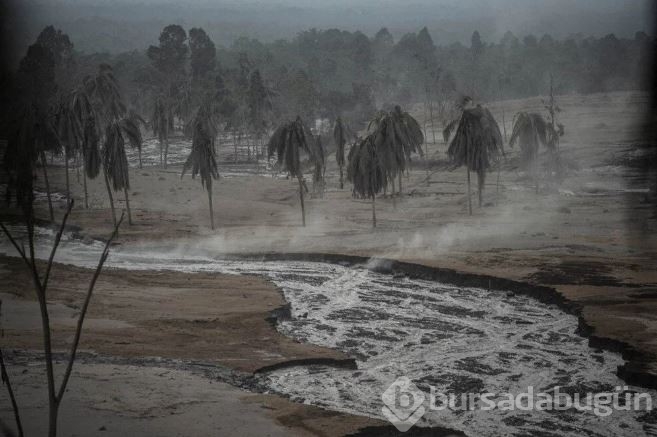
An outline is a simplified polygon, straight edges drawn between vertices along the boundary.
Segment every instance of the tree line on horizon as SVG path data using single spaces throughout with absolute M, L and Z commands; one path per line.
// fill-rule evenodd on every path
M 371 39 L 360 32 L 312 29 L 298 34 L 294 40 L 263 44 L 247 37 L 239 39 L 229 48 L 217 48 L 202 27 L 186 30 L 178 25 L 168 25 L 161 32 L 158 43 L 143 50 L 118 55 L 78 53 L 67 35 L 51 26 L 46 27 L 24 56 L 9 88 L 3 90 L 11 104 L 4 107 L 2 134 L 17 151 L 7 155 L 15 161 L 12 170 L 16 178 L 29 172 L 17 171 L 19 161 L 39 163 L 48 188 L 46 153 L 64 155 L 68 190 L 69 161 L 73 160 L 78 171 L 82 168 L 86 199 L 86 179 L 103 175 L 113 211 L 113 191 L 123 192 L 130 224 L 129 179 L 125 145 L 138 149 L 141 168 L 142 131 L 150 130 L 159 141 L 161 166 L 167 167 L 169 137 L 177 133 L 192 139 L 192 151 L 184 167 L 194 176 L 200 174 L 212 204 L 212 180 L 218 176 L 215 141 L 220 133 L 232 136 L 236 162 L 238 146 L 245 143 L 250 157 L 263 156 L 276 127 L 298 120 L 312 139 L 310 153 L 315 166 L 314 185 L 323 186 L 325 149 L 320 136 L 314 137 L 309 128 L 317 119 L 344 120 L 356 131 L 369 132 L 372 122 L 384 114 L 400 113 L 400 108 L 423 102 L 425 111 L 423 139 L 412 151 L 421 153 L 428 118 L 435 143 L 436 126 L 449 127 L 468 118 L 486 124 L 486 116 L 466 113 L 457 103 L 462 95 L 478 104 L 495 99 L 539 94 L 548 79 L 551 98 L 557 93 L 641 88 L 643 67 L 656 41 L 640 31 L 633 40 L 620 40 L 611 34 L 603 38 L 574 38 L 559 42 L 546 35 L 539 39 L 530 35 L 520 40 L 508 31 L 500 43 L 485 43 L 475 30 L 469 47 L 457 43 L 446 47 L 436 46 L 426 28 L 395 41 L 385 27 Z M 352 164 L 345 161 L 344 139 L 335 138 L 341 152 L 338 167 L 349 169 Z M 388 167 L 383 192 L 399 172 Z M 28 157 L 22 155 L 21 143 L 35 146 Z M 519 118 L 534 129 L 536 116 Z M 475 171 L 478 167 L 466 157 L 460 160 Z M 497 154 L 498 143 L 494 132 L 490 143 Z M 25 191 L 17 181 L 16 197 Z M 531 156 L 536 146 L 523 149 Z M 554 115 L 549 124 L 555 133 Z
M 385 27 L 370 38 L 361 32 L 311 29 L 300 33 L 293 39 L 264 43 L 252 38 L 240 37 L 229 47 L 217 46 L 200 26 L 187 30 L 176 24 L 164 27 L 159 37 L 159 43 L 141 50 L 112 55 L 105 53 L 78 54 L 71 43 L 67 72 L 61 80 L 75 81 L 94 71 L 99 63 L 110 64 L 128 102 L 142 115 L 153 113 L 154 102 L 166 100 L 162 85 L 167 83 L 169 97 L 175 100 L 170 111 L 191 118 L 191 102 L 210 88 L 221 98 L 224 115 L 231 115 L 236 131 L 262 117 L 275 119 L 271 124 L 292 120 L 299 114 L 306 120 L 322 117 L 333 119 L 341 114 L 365 123 L 377 109 L 396 104 L 431 103 L 434 118 L 447 117 L 445 107 L 461 95 L 467 95 L 478 101 L 531 97 L 545 92 L 553 75 L 555 94 L 603 92 L 646 88 L 651 56 L 655 48 L 655 39 L 639 31 L 633 39 L 617 38 L 613 33 L 600 38 L 577 35 L 561 40 L 554 39 L 550 35 L 518 37 L 508 31 L 499 42 L 486 41 L 474 30 L 469 46 L 459 43 L 436 45 L 426 27 L 415 33 L 407 33 L 396 41 Z M 264 114 L 264 107 L 270 107 L 272 114 Z

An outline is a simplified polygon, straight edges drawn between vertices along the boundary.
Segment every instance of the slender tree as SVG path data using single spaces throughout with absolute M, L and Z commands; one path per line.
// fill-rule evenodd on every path
M 553 74 L 550 74 L 550 83 L 549 96 L 547 100 L 543 100 L 544 107 L 548 113 L 546 139 L 546 145 L 550 154 L 550 175 L 555 177 L 558 181 L 562 179 L 562 166 L 559 151 L 560 138 L 565 134 L 565 130 L 563 124 L 557 122 L 557 114 L 561 112 L 561 108 L 557 104 L 554 94 Z
M 23 207 L 29 205 L 31 215 L 31 207 L 33 199 L 33 182 L 36 169 L 36 163 L 39 156 L 43 157 L 43 151 L 48 147 L 59 148 L 59 141 L 53 117 L 49 116 L 42 107 L 35 105 L 28 105 L 21 110 L 16 118 L 10 133 L 7 149 L 5 151 L 4 163 L 9 176 L 9 181 L 7 189 L 7 199 L 9 200 L 13 197 L 17 206 Z M 51 218 L 54 218 L 51 210 Z
M 498 125 L 490 112 L 485 108 L 478 106 L 471 109 L 463 110 L 456 133 L 448 149 L 448 155 L 456 166 L 466 166 L 467 171 L 468 207 L 469 214 L 472 214 L 470 179 L 470 171 L 476 171 L 478 179 L 478 190 L 479 206 L 482 207 L 483 192 L 486 174 L 494 160 L 498 159 L 499 155 L 503 153 L 503 139 Z
M 14 138 L 9 143 L 6 152 L 5 162 L 10 178 L 10 183 L 18 183 L 22 177 L 33 177 L 32 173 L 25 173 L 26 167 L 20 169 L 11 163 L 27 162 L 24 158 L 28 155 L 34 158 L 40 157 L 51 220 L 54 220 L 54 216 L 45 153 L 58 154 L 61 150 L 61 144 L 57 135 L 57 120 L 53 116 L 52 103 L 57 90 L 56 75 L 57 60 L 49 43 L 51 38 L 44 37 L 51 33 L 49 28 L 45 28 L 35 44 L 31 45 L 19 64 L 16 84 L 16 88 L 4 89 L 8 93 L 14 92 L 5 103 L 4 107 L 10 121 L 7 128 L 8 138 Z M 7 196 L 11 193 L 12 186 L 8 186 Z
M 169 128 L 170 129 L 171 114 L 165 98 L 161 96 L 155 100 L 151 121 L 151 125 L 154 135 L 158 138 L 160 150 L 160 165 L 166 168 L 167 166 L 168 144 Z
M 248 118 L 248 122 L 254 133 L 256 141 L 259 143 L 268 127 L 267 114 L 273 109 L 270 97 L 270 93 L 265 86 L 259 70 L 255 70 L 250 74 L 249 81 L 249 86 L 247 94 Z M 258 155 L 261 151 L 256 150 L 256 160 Z
M 299 188 L 299 193 L 302 215 L 302 222 L 304 227 L 306 223 L 304 199 L 304 194 L 308 189 L 304 180 L 300 157 L 304 153 L 312 157 L 312 153 L 307 140 L 307 135 L 306 130 L 300 117 L 297 117 L 295 121 L 287 123 L 279 127 L 273 134 L 268 145 L 268 151 L 269 157 L 277 154 L 278 165 L 292 177 L 294 177 L 298 180 Z
M 322 142 L 321 135 L 317 135 L 311 143 L 313 147 L 311 148 L 312 156 L 311 158 L 314 164 L 313 181 L 313 192 L 321 198 L 324 194 L 325 184 L 325 151 Z
M 69 162 L 72 156 L 80 151 L 83 132 L 83 129 L 67 101 L 63 101 L 59 106 L 57 114 L 57 120 L 58 134 L 62 143 L 65 167 L 65 176 L 67 204 L 71 202 L 69 168 Z
M 334 141 L 336 145 L 336 162 L 339 168 L 340 176 L 340 189 L 344 189 L 344 176 L 343 172 L 345 164 L 345 146 L 349 139 L 353 136 L 347 125 L 343 121 L 341 117 L 337 117 L 334 128 L 333 135 Z
M 364 139 L 357 141 L 350 150 L 348 157 L 347 179 L 353 183 L 352 195 L 357 198 L 371 199 L 372 211 L 372 225 L 374 229 L 377 225 L 376 210 L 376 195 L 381 192 L 388 183 L 387 179 L 390 174 L 384 163 L 379 157 L 376 144 L 373 135 L 369 135 Z
M 128 191 L 130 187 L 129 178 L 129 168 L 125 148 L 125 142 L 124 133 L 128 135 L 132 134 L 139 129 L 127 120 L 121 120 L 111 124 L 106 128 L 105 139 L 102 152 L 104 169 L 107 179 L 111 184 L 114 191 L 124 191 L 126 207 L 128 214 L 129 224 L 132 224 L 131 214 Z
M 513 147 L 517 143 L 519 143 L 520 149 L 520 164 L 522 168 L 533 174 L 535 185 L 536 193 L 538 193 L 539 187 L 539 182 L 538 157 L 540 144 L 544 146 L 547 144 L 547 135 L 548 125 L 541 114 L 535 113 L 519 112 L 514 117 L 512 134 L 510 138 L 509 145 Z
M 40 271 L 36 258 L 34 230 L 35 219 L 32 204 L 33 192 L 24 198 L 21 204 L 24 214 L 27 233 L 27 248 L 18 242 L 6 227 L 0 222 L 0 227 L 23 261 L 31 276 L 40 310 L 42 329 L 43 347 L 46 369 L 48 408 L 48 437 L 56 437 L 59 411 L 74 365 L 84 322 L 96 282 L 101 273 L 104 264 L 109 254 L 109 248 L 118 232 L 118 228 L 123 218 L 115 225 L 114 230 L 105 246 L 91 280 L 82 304 L 68 358 L 65 362 L 66 366 L 61 381 L 57 383 L 55 375 L 55 360 L 52 349 L 52 333 L 49 310 L 47 300 L 49 279 L 55 256 L 66 226 L 67 219 L 74 205 L 73 201 L 69 204 L 56 236 L 44 271 Z M 2 371 L 3 381 L 6 375 L 3 362 Z M 17 417 L 18 406 L 14 403 L 14 409 Z
M 83 165 L 84 205 L 88 209 L 88 199 L 87 178 L 94 179 L 98 175 L 100 167 L 100 163 L 99 142 L 97 133 L 93 132 L 96 128 L 98 116 L 84 85 L 77 87 L 73 90 L 67 103 L 69 108 L 69 113 L 74 123 L 79 156 L 81 154 Z
M 218 131 L 214 118 L 212 109 L 209 102 L 205 102 L 198 110 L 193 120 L 192 133 L 192 149 L 183 167 L 181 178 L 183 177 L 187 170 L 191 168 L 192 178 L 199 174 L 201 178 L 202 186 L 207 189 L 210 214 L 210 219 L 211 227 L 214 231 L 214 219 L 212 197 L 213 180 L 218 178 L 219 176 L 215 152 L 215 141 Z
M 85 82 L 86 93 L 91 96 L 95 108 L 96 116 L 95 126 L 99 137 L 104 136 L 102 155 L 103 159 L 102 167 L 114 224 L 117 224 L 112 188 L 116 190 L 123 190 L 129 217 L 129 224 L 132 224 L 128 193 L 129 185 L 129 175 L 125 145 L 126 137 L 132 147 L 141 147 L 141 134 L 136 120 L 130 116 L 122 99 L 118 83 L 115 78 L 111 66 L 101 63 L 97 75 L 86 77 Z

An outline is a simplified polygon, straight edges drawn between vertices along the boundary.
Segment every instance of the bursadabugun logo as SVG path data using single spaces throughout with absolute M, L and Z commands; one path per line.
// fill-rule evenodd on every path
M 485 411 L 495 410 L 506 411 L 536 411 L 538 415 L 542 411 L 556 411 L 575 410 L 581 412 L 588 412 L 599 417 L 607 417 L 618 411 L 644 411 L 648 412 L 653 410 L 653 400 L 651 394 L 636 392 L 627 386 L 617 386 L 613 392 L 582 393 L 572 390 L 562 391 L 559 385 L 542 392 L 529 385 L 525 391 L 515 393 L 493 393 L 489 392 L 473 393 L 443 393 L 431 385 L 428 395 L 429 402 L 425 404 L 427 397 L 409 378 L 402 376 L 395 381 L 382 395 L 383 402 L 382 413 L 399 431 L 406 432 L 421 419 L 427 411 L 436 412 L 448 410 L 461 412 L 478 410 Z
M 425 409 L 423 405 L 426 397 L 408 377 L 400 377 L 388 387 L 388 388 L 382 395 L 382 399 L 384 403 L 382 410 L 383 415 L 400 431 L 405 432 L 411 428 L 425 413 Z

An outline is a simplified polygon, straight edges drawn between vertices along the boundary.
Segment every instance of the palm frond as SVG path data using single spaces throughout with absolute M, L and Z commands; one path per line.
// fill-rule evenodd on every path
M 300 156 L 304 153 L 314 159 L 319 159 L 317 153 L 314 154 L 308 143 L 306 130 L 300 117 L 298 116 L 296 120 L 285 124 L 276 129 L 268 144 L 268 151 L 269 157 L 276 155 L 278 164 L 285 171 L 293 177 L 302 178 L 302 173 Z
M 373 135 L 370 135 L 365 138 L 355 143 L 351 148 L 348 155 L 347 178 L 353 185 L 352 196 L 359 198 L 373 198 L 384 189 L 388 181 L 388 172 L 384 163 L 379 159 L 378 148 L 375 143 Z
M 333 133 L 333 137 L 336 145 L 336 161 L 339 167 L 343 167 L 345 163 L 345 146 L 347 142 L 350 135 L 349 129 L 339 116 L 336 120 Z
M 421 146 L 424 141 L 424 136 L 419 124 L 409 113 L 403 112 L 399 106 L 395 106 L 394 110 L 390 112 L 379 112 L 370 124 L 369 130 L 373 143 L 377 148 L 377 156 L 384 166 L 386 171 L 387 177 L 392 178 L 405 171 L 413 153 L 423 156 L 423 151 Z
M 456 132 L 448 149 L 448 154 L 454 165 L 459 166 L 467 165 L 468 169 L 479 173 L 487 171 L 490 167 L 492 162 L 498 159 L 503 153 L 503 139 L 498 125 L 492 115 L 487 109 L 478 106 L 471 109 L 464 110 L 460 119 Z
M 219 177 L 214 144 L 217 133 L 217 128 L 211 112 L 208 105 L 203 104 L 198 110 L 193 120 L 192 149 L 183 167 L 181 178 L 191 168 L 192 179 L 200 174 L 202 185 L 206 189 L 211 190 L 213 180 Z
M 537 158 L 540 145 L 548 146 L 548 137 L 552 127 L 546 121 L 540 114 L 536 113 L 519 112 L 514 117 L 514 121 L 513 128 L 509 143 L 512 147 L 518 142 L 521 152 L 520 157 L 521 165 L 525 168 Z
M 105 141 L 103 148 L 103 161 L 105 170 L 114 190 L 117 191 L 130 188 L 129 179 L 129 170 L 127 158 L 125 150 L 125 141 L 121 127 L 121 123 L 117 121 L 109 125 L 106 130 Z
M 99 175 L 101 164 L 101 159 L 99 147 L 100 143 L 100 138 L 96 124 L 96 119 L 93 117 L 88 117 L 85 122 L 83 146 L 82 150 L 84 162 L 85 173 L 90 179 L 94 179 Z

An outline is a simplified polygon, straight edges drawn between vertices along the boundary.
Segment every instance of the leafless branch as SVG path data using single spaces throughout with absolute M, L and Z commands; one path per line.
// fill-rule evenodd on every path
M 71 199 L 66 212 L 63 218 L 59 229 L 56 235 L 50 255 L 48 261 L 46 269 L 45 275 L 42 282 L 42 287 L 44 291 L 47 289 L 47 285 L 54 258 L 58 247 L 60 243 L 62 234 L 65 229 L 66 223 L 69 216 L 73 208 L 75 200 Z
M 0 227 L 9 240 L 27 265 L 27 266 L 31 268 L 30 265 L 29 261 L 26 256 L 24 249 L 21 248 L 8 230 L 3 223 L 0 223 Z
M 2 352 L 2 349 L 0 349 L 0 374 L 2 382 L 6 385 L 7 389 L 11 402 L 13 410 L 19 437 L 23 437 L 23 430 L 18 407 L 5 365 Z
M 75 336 L 71 348 L 70 355 L 65 373 L 58 393 L 56 398 L 59 403 L 63 396 L 73 368 L 80 339 L 83 325 L 90 301 L 96 282 L 101 273 L 104 264 L 109 254 L 109 249 L 112 242 L 118 234 L 118 230 L 124 218 L 125 213 L 122 214 L 105 246 L 92 279 L 90 283 L 80 315 L 78 319 Z

